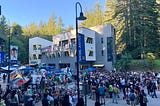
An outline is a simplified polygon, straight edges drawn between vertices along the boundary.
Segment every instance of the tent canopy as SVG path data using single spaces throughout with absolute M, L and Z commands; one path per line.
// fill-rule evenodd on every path
M 95 71 L 96 69 L 97 68 L 90 67 L 85 70 L 90 71 Z

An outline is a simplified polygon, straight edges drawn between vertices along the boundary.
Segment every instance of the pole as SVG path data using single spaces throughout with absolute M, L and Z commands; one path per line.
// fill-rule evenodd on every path
M 80 96 L 79 83 L 79 44 L 78 35 L 79 37 L 78 32 L 78 20 L 84 20 L 87 18 L 83 16 L 82 7 L 80 3 L 78 2 L 77 1 L 75 6 L 76 12 L 76 46 L 77 44 L 76 48 L 76 52 L 77 56 L 76 55 L 77 59 L 77 85 L 78 99 L 78 104 L 79 102 Z M 80 7 L 81 13 L 80 11 L 80 15 L 81 16 L 77 17 L 77 5 L 81 6 Z
M 77 13 L 77 3 L 76 6 L 76 46 L 77 44 L 76 48 L 76 52 L 77 56 L 76 55 L 77 59 L 77 86 L 78 98 L 78 102 L 80 98 L 79 84 L 79 56 L 78 47 L 79 43 L 78 38 L 78 26 Z
M 7 81 L 9 85 L 10 81 L 10 36 L 9 34 L 8 41 L 8 81 Z

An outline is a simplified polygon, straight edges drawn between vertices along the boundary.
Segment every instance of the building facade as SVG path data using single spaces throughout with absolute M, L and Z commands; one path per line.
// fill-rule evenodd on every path
M 106 24 L 108 25 L 104 25 L 93 27 L 88 29 L 83 27 L 78 30 L 79 34 L 78 38 L 80 43 L 79 42 L 78 49 L 79 56 L 80 62 L 80 69 L 82 70 L 86 69 L 90 67 L 94 67 L 103 70 L 109 70 L 109 71 L 113 69 L 116 60 L 115 41 L 115 31 L 114 27 L 110 24 Z M 76 34 L 75 30 L 70 30 L 72 31 L 68 32 L 54 36 L 53 37 L 53 45 L 49 45 L 41 49 L 42 54 L 41 57 L 41 62 L 45 63 L 49 65 L 55 66 L 55 69 L 59 69 L 63 68 L 70 67 L 70 69 L 75 70 L 77 69 L 76 64 L 77 64 L 76 49 Z
M 42 54 L 41 49 L 45 47 L 49 46 L 53 44 L 51 41 L 38 37 L 32 37 L 34 38 L 29 38 L 29 64 L 34 64 L 32 65 L 39 64 L 37 65 L 41 64 L 41 60 Z

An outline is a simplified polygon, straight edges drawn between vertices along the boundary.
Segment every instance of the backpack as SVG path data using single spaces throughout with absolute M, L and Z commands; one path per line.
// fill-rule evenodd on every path
M 134 101 L 135 99 L 135 94 L 134 93 L 130 93 L 130 101 Z
M 147 103 L 148 101 L 147 96 L 145 95 L 143 95 L 143 103 Z
M 118 94 L 118 88 L 115 87 L 113 90 L 114 93 L 117 94 Z

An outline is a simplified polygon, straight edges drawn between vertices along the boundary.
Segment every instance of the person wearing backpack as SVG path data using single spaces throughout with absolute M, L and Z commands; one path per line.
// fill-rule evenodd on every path
M 114 103 L 118 104 L 117 100 L 118 94 L 118 89 L 116 84 L 114 84 L 113 91 L 113 103 L 116 102 Z
M 135 106 L 135 101 L 136 95 L 135 97 L 134 89 L 131 89 L 129 96 L 130 100 L 131 104 L 130 102 L 131 106 Z
M 140 97 L 140 106 L 147 106 L 147 101 L 148 103 L 146 92 L 145 94 L 144 90 L 141 90 Z

